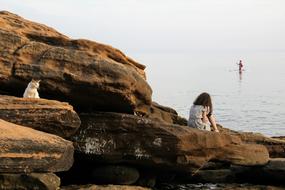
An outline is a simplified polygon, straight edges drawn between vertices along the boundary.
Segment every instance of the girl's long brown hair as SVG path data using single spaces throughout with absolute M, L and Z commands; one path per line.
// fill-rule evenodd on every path
M 213 109 L 211 98 L 211 97 L 208 93 L 204 92 L 200 94 L 193 103 L 195 105 L 201 105 L 205 107 L 209 107 L 210 108 L 210 112 L 209 112 L 208 116 L 212 115 Z

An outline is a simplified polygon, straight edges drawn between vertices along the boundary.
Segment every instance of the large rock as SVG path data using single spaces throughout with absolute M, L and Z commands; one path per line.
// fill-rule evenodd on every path
M 98 183 L 109 184 L 113 184 L 128 185 L 133 184 L 138 180 L 140 175 L 137 169 L 127 166 L 120 166 L 111 165 L 107 166 L 102 166 L 94 169 L 92 173 L 93 181 L 97 182 Z
M 10 96 L 4 96 L 0 95 L 0 119 L 2 119 L 13 123 L 30 127 L 35 129 L 54 134 L 58 135 L 65 138 L 70 136 L 76 132 L 80 125 L 80 119 L 76 112 L 72 109 L 74 108 L 67 103 L 50 100 L 43 99 L 25 98 L 18 98 Z
M 76 185 L 67 186 L 60 188 L 63 190 L 79 190 L 77 189 L 84 190 L 149 190 L 151 189 L 137 186 L 116 185 L 95 185 L 89 184 L 91 185 L 80 185 L 82 186 Z
M 276 158 L 285 157 L 285 139 L 281 137 L 278 138 L 278 137 L 273 138 L 265 136 L 259 133 L 247 132 L 241 132 L 235 131 L 219 126 L 221 133 L 225 133 L 233 135 L 239 137 L 243 142 L 253 144 L 260 144 L 266 146 L 267 149 L 271 158 Z
M 250 183 L 257 184 L 280 185 L 285 185 L 285 158 L 275 158 L 270 160 L 267 164 L 263 166 L 252 166 L 254 167 L 232 165 L 228 166 L 224 165 L 219 164 L 221 163 L 211 164 L 210 168 L 202 168 L 198 170 L 192 174 L 187 174 L 179 175 L 175 178 L 180 182 L 185 183 L 195 183 L 199 182 L 206 183 Z M 217 169 L 217 165 L 221 166 Z M 214 166 L 214 168 L 211 167 Z
M 226 168 L 222 168 L 213 170 L 205 169 L 198 170 L 194 175 L 182 176 L 183 180 L 187 180 L 193 182 L 219 183 L 223 182 L 224 183 L 234 182 L 239 183 L 267 184 L 272 185 L 284 185 L 285 173 L 285 158 L 275 158 L 270 160 L 267 164 L 263 166 L 256 166 L 252 167 L 244 166 L 231 165 L 230 167 Z
M 269 178 L 268 181 L 278 181 L 280 183 L 285 184 L 285 158 L 273 158 L 275 159 L 270 159 L 269 163 L 262 168 L 263 171 L 268 177 Z
M 236 178 L 240 180 L 242 182 L 253 183 L 258 184 L 283 185 L 285 184 L 285 159 L 283 158 L 273 158 L 275 159 L 270 159 L 270 161 L 264 166 L 254 167 L 236 166 L 232 166 L 231 169 L 235 174 Z
M 227 183 L 214 183 L 216 184 L 211 183 L 207 183 L 203 184 L 201 183 L 198 183 L 194 184 L 162 184 L 155 189 L 162 190 L 175 190 L 179 189 L 195 190 L 207 190 L 211 189 L 218 190 L 284 190 L 284 187 L 273 186 L 259 185 L 247 184 Z
M 263 165 L 267 163 L 269 158 L 267 150 L 263 145 L 243 144 L 239 138 L 230 135 L 204 131 L 186 127 L 164 123 L 156 122 L 152 120 L 131 115 L 114 113 L 97 113 L 95 114 L 84 114 L 80 115 L 82 122 L 81 127 L 72 138 L 77 153 L 89 158 L 94 162 L 99 161 L 114 163 L 127 163 L 146 166 L 154 168 L 160 167 L 169 170 L 189 171 L 201 167 L 211 160 L 222 161 L 242 165 Z
M 285 136 L 275 136 L 271 138 L 282 140 L 284 140 L 285 142 Z
M 3 11 L 0 14 L 0 90 L 7 94 L 21 96 L 23 93 L 28 83 L 32 78 L 41 79 L 40 96 L 46 98 L 70 102 L 77 110 L 95 110 L 114 111 L 132 113 L 137 110 L 143 110 L 139 107 L 143 107 L 151 104 L 151 98 L 152 90 L 145 80 L 144 66 L 138 63 L 126 56 L 120 51 L 109 46 L 86 40 L 73 40 L 46 26 L 26 20 L 14 14 Z
M 60 178 L 55 175 L 56 174 L 50 173 L 44 173 L 16 174 L 10 174 L 0 173 L 0 189 L 11 189 L 32 190 L 55 190 L 59 189 L 60 185 Z
M 53 172 L 66 171 L 72 166 L 73 162 L 73 147 L 71 142 L 63 139 L 60 137 L 42 132 L 26 127 L 21 126 L 11 123 L 5 121 L 0 119 L 0 173 L 18 173 L 41 172 Z
M 142 107 L 140 111 L 137 112 L 137 115 L 141 115 L 140 116 L 161 122 L 164 122 L 174 124 L 182 125 L 187 126 L 187 120 L 184 118 L 180 117 L 176 111 L 177 110 L 172 109 L 172 108 L 160 105 L 158 103 L 154 102 L 151 102 L 153 103 L 149 106 L 146 106 Z
M 183 180 L 188 182 L 203 183 L 225 183 L 234 182 L 236 179 L 233 171 L 229 169 L 220 169 L 218 170 L 199 170 L 195 173 L 191 175 L 186 176 L 182 176 L 185 178 Z

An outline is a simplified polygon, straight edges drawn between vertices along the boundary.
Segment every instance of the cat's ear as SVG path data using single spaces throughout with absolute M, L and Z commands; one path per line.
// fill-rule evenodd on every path
M 37 81 L 39 84 L 41 80 L 37 80 Z
M 33 80 L 32 78 L 31 82 L 35 82 L 34 78 Z

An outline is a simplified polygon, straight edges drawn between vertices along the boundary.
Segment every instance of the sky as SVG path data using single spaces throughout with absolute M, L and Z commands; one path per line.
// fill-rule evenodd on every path
M 114 46 L 119 49 L 128 54 L 143 53 L 177 53 L 200 52 L 278 52 L 285 51 L 285 13 L 284 9 L 285 5 L 285 0 L 118 0 L 19 0 L 0 0 L 0 10 L 7 10 L 28 19 L 48 25 L 67 35 L 72 38 L 85 38 Z

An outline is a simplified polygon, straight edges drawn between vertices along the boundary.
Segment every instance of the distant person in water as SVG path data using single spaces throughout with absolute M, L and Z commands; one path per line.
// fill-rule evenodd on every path
M 241 59 L 238 64 L 239 68 L 239 72 L 241 72 L 243 67 L 243 64 Z
M 216 123 L 214 116 L 212 115 L 213 109 L 211 98 L 209 94 L 205 92 L 201 94 L 200 94 L 193 103 L 193 104 L 190 109 L 189 119 L 188 122 L 188 126 L 199 129 L 203 130 L 219 132 Z

